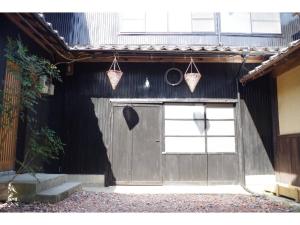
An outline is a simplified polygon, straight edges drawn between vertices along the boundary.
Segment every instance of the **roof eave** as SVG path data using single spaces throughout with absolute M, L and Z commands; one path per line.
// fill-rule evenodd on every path
M 262 76 L 263 76 L 272 71 L 278 66 L 286 62 L 286 59 L 291 56 L 296 52 L 300 51 L 300 39 L 297 40 L 292 42 L 291 42 L 288 47 L 282 49 L 276 54 L 272 56 L 267 60 L 263 62 L 262 63 L 262 64 L 258 66 L 251 71 L 240 79 L 240 82 L 244 84 L 252 80 L 254 80 Z

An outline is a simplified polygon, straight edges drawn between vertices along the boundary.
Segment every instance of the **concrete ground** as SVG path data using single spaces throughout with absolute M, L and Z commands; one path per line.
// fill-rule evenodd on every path
M 248 192 L 239 185 L 224 185 L 208 186 L 186 185 L 164 185 L 162 186 L 121 186 L 99 187 L 83 187 L 83 190 L 92 192 L 101 193 L 99 192 L 106 193 L 110 193 L 131 194 L 237 194 L 250 195 L 250 193 Z

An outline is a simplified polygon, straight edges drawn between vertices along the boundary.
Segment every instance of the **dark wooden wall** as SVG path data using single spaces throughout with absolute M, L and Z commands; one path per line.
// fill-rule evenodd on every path
M 57 170 L 67 173 L 102 173 L 111 166 L 108 158 L 111 141 L 110 119 L 111 117 L 111 106 L 109 102 L 109 98 L 197 98 L 201 97 L 206 98 L 236 98 L 236 89 L 235 76 L 239 68 L 239 64 L 200 64 L 199 68 L 203 76 L 199 85 L 192 95 L 184 81 L 178 86 L 172 87 L 164 82 L 164 72 L 171 67 L 179 67 L 184 72 L 186 65 L 179 64 L 143 63 L 120 64 L 124 74 L 116 90 L 112 90 L 109 81 L 105 72 L 110 65 L 106 63 L 79 63 L 75 65 L 75 72 L 73 76 L 65 77 L 62 89 L 64 96 L 61 105 L 63 112 L 62 127 L 63 125 L 63 132 L 62 136 L 66 144 L 65 149 L 65 153 L 58 165 L 50 166 L 48 169 L 54 172 Z M 147 77 L 151 85 L 149 89 L 145 89 L 144 84 Z
M 218 64 L 214 63 L 208 64 L 199 64 L 197 65 L 202 76 L 201 80 L 193 94 L 189 90 L 184 80 L 180 85 L 173 87 L 164 82 L 164 75 L 167 70 L 172 67 L 176 67 L 185 72 L 187 64 L 157 63 L 120 63 L 120 67 L 124 73 L 117 88 L 113 91 L 109 82 L 106 72 L 111 64 L 105 63 L 80 63 L 75 66 L 75 75 L 67 78 L 65 83 L 66 87 L 66 95 L 73 95 L 76 91 L 76 95 L 106 98 L 236 98 L 236 85 L 235 76 L 239 68 L 239 64 Z M 150 88 L 148 89 L 144 87 L 146 78 L 150 81 Z M 251 64 L 250 64 L 249 68 L 256 66 Z
M 103 63 L 78 63 L 75 67 L 75 72 L 73 76 L 65 77 L 63 87 L 64 91 L 63 116 L 63 129 L 66 152 L 60 163 L 62 172 L 71 173 L 102 173 L 110 166 L 108 158 L 111 141 L 110 119 L 111 113 L 109 98 L 225 98 L 236 98 L 237 94 L 235 77 L 239 68 L 239 64 L 199 64 L 199 69 L 203 76 L 195 92 L 191 94 L 184 82 L 176 87 L 171 87 L 164 82 L 164 73 L 168 68 L 176 66 L 184 71 L 186 65 L 178 64 L 143 63 L 120 64 L 124 74 L 116 90 L 113 92 L 105 72 L 110 65 Z M 240 88 L 242 100 L 243 128 L 244 132 L 242 137 L 246 160 L 246 175 L 272 173 L 272 130 L 268 112 L 270 112 L 270 91 L 268 78 L 262 78 Z M 147 76 L 150 83 L 150 89 L 143 88 Z M 210 174 L 212 182 L 215 174 Z M 233 172 L 232 176 L 239 176 Z M 248 65 L 249 68 L 255 65 Z M 169 168 L 173 166 L 168 164 Z
M 253 175 L 274 174 L 274 157 L 273 150 L 272 111 L 271 102 L 273 97 L 271 93 L 272 83 L 269 75 L 248 83 L 246 86 L 240 86 L 241 94 L 241 117 L 242 141 L 245 163 L 244 161 L 245 175 Z
M 292 134 L 288 135 L 282 135 L 278 136 L 278 142 L 275 167 L 276 169 L 277 181 L 284 183 L 293 185 L 298 186 L 300 186 L 300 134 Z

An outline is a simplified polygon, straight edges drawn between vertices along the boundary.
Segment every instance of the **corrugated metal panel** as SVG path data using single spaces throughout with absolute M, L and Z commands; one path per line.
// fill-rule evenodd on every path
M 141 64 L 143 63 L 120 64 L 124 74 L 116 90 L 113 92 L 105 71 L 111 66 L 107 63 L 79 63 L 75 65 L 75 74 L 69 77 L 65 77 L 64 85 L 65 95 L 63 107 L 64 109 L 64 140 L 66 144 L 64 157 L 61 160 L 62 172 L 67 173 L 102 173 L 109 172 L 111 168 L 108 158 L 111 148 L 111 111 L 109 98 L 190 98 L 208 97 L 215 98 L 236 98 L 236 86 L 235 77 L 240 65 L 232 64 L 203 64 L 199 65 L 199 69 L 203 76 L 198 87 L 192 95 L 187 86 L 183 81 L 179 86 L 172 87 L 165 83 L 164 78 L 164 74 L 167 69 L 171 67 L 179 67 L 183 72 L 186 68 L 186 64 L 165 64 L 161 63 Z M 146 77 L 150 83 L 150 89 L 145 88 Z
M 164 75 L 167 70 L 172 67 L 178 67 L 184 72 L 186 68 L 187 64 L 174 64 L 152 63 L 148 64 L 140 63 L 129 63 L 131 64 L 120 63 L 120 66 L 124 73 L 122 78 L 119 83 L 117 89 L 113 91 L 110 84 L 107 76 L 105 72 L 110 66 L 108 63 L 83 63 L 75 65 L 75 75 L 66 79 L 66 92 L 71 93 L 75 92 L 80 95 L 96 97 L 137 98 L 202 98 L 236 98 L 236 89 L 235 76 L 239 68 L 239 64 L 199 64 L 198 67 L 202 75 L 201 80 L 193 94 L 190 92 L 185 82 L 183 82 L 179 85 L 174 87 L 167 84 L 164 80 Z M 151 87 L 146 89 L 145 84 L 147 78 Z M 256 65 L 247 65 L 253 67 Z
M 274 153 L 272 125 L 272 119 L 271 102 L 273 97 L 271 94 L 271 90 L 270 77 L 266 76 L 249 83 L 245 86 L 240 85 L 241 99 L 241 123 L 243 135 L 242 134 L 242 139 L 244 151 L 245 163 L 245 175 L 254 175 L 273 174 Z
M 206 35 L 197 34 L 173 35 L 166 34 L 156 35 L 137 35 L 119 34 L 119 17 L 117 13 L 46 13 L 45 16 L 46 20 L 52 23 L 54 28 L 58 30 L 61 34 L 71 46 L 80 44 L 81 45 L 89 45 L 96 46 L 108 44 L 151 44 L 174 45 L 218 45 L 218 34 Z M 292 39 L 292 35 L 298 31 L 300 27 L 300 21 L 299 17 L 295 17 L 290 13 L 281 13 L 282 31 L 282 35 L 270 35 L 264 36 L 244 35 L 227 35 L 221 34 L 221 43 L 226 46 L 240 46 L 279 47 L 286 46 Z

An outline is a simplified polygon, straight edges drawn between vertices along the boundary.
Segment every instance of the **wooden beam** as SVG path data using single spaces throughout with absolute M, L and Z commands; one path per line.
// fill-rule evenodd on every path
M 169 103 L 174 102 L 197 103 L 201 102 L 204 103 L 237 103 L 237 99 L 221 98 L 174 98 L 170 99 L 164 98 L 143 98 L 139 99 L 135 98 L 113 98 L 109 100 L 111 101 L 109 102 L 116 103 L 121 103 L 119 104 L 126 103 L 163 103 L 167 102 Z
M 58 49 L 51 41 L 51 39 L 49 39 L 49 35 L 41 34 L 38 30 L 41 28 L 36 28 L 31 25 L 23 16 L 23 15 L 16 13 L 9 13 L 4 15 L 8 16 L 6 17 L 9 19 L 21 30 L 37 43 L 44 50 L 51 55 L 57 54 L 59 57 L 63 59 L 67 59 L 68 52 L 63 51 L 62 49 Z M 52 41 L 54 40 L 52 37 Z M 26 15 L 28 14 L 23 14 Z
M 10 14 L 12 13 L 8 13 L 4 15 L 11 21 L 16 25 L 17 25 L 19 29 L 20 29 L 31 38 L 42 48 L 48 53 L 51 55 L 52 55 L 52 53 L 49 48 L 50 47 L 45 46 L 45 45 L 40 39 L 36 37 L 36 35 L 25 27 L 22 23 L 20 19 L 16 14 L 17 13 Z
M 118 62 L 131 62 L 140 63 L 145 62 L 149 63 L 160 62 L 165 63 L 169 62 L 180 63 L 187 63 L 190 61 L 190 57 L 187 52 L 186 56 L 175 55 L 171 56 L 157 55 L 155 56 L 147 54 L 140 53 L 135 55 L 124 55 L 118 56 Z M 243 58 L 238 55 L 232 56 L 224 55 L 222 56 L 193 56 L 194 62 L 197 63 L 243 63 Z M 92 55 L 88 56 L 88 54 L 83 55 L 82 53 L 76 53 L 81 56 L 75 57 L 76 58 L 88 57 L 81 62 L 112 62 L 113 58 L 113 55 Z M 261 56 L 251 56 L 247 59 L 246 63 L 260 63 L 265 59 Z

